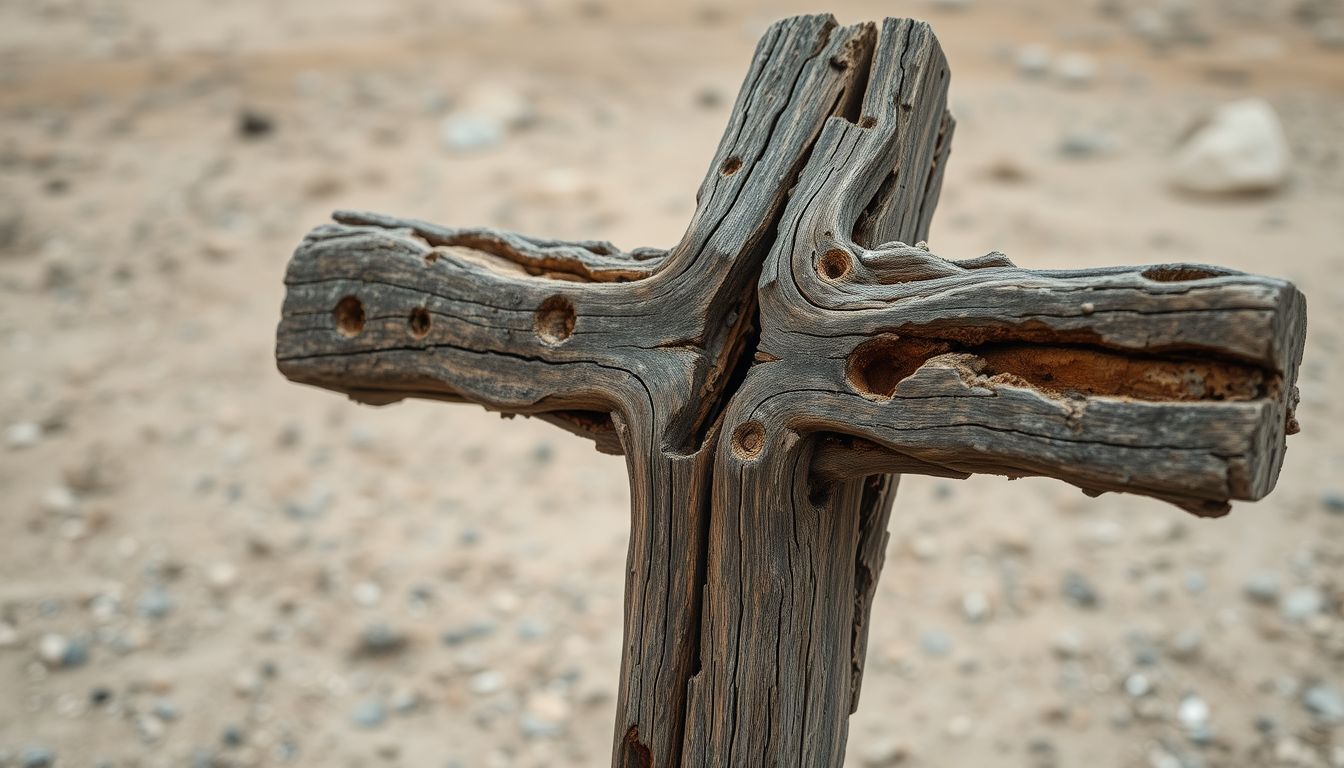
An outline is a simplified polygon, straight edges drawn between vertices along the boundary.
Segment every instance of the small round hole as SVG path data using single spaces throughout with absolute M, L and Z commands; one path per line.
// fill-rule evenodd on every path
M 575 326 L 576 316 L 573 304 L 565 297 L 557 295 L 545 300 L 536 311 L 534 318 L 534 331 L 544 344 L 557 346 L 565 342 L 572 334 Z
M 859 126 L 865 129 L 871 129 L 877 125 L 877 118 L 872 116 L 865 116 L 860 119 Z
M 740 170 L 743 164 L 742 158 L 736 156 L 732 156 L 725 161 L 720 169 L 723 176 L 731 176 Z
M 756 458 L 763 450 L 765 443 L 765 435 L 763 426 L 757 421 L 748 421 L 738 426 L 733 433 L 732 444 L 734 453 L 741 459 L 748 460 Z
M 430 314 L 425 307 L 416 307 L 410 313 L 408 317 L 408 324 L 411 334 L 418 339 L 423 338 L 430 332 L 432 325 L 432 319 Z
M 338 332 L 349 338 L 353 338 L 361 333 L 365 324 L 365 311 L 362 301 L 354 295 L 347 295 L 338 302 L 333 312 L 333 318 Z
M 830 280 L 839 280 L 849 275 L 853 267 L 852 259 L 849 253 L 837 248 L 826 251 L 818 260 L 817 269 L 822 276 Z

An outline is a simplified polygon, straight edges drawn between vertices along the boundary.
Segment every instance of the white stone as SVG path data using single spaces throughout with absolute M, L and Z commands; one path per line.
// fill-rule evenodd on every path
M 1208 193 L 1236 193 L 1272 191 L 1284 183 L 1288 177 L 1290 152 L 1280 121 L 1272 106 L 1260 99 L 1247 99 L 1220 105 L 1178 150 L 1175 158 L 1173 179 L 1177 186 L 1190 191 Z
M 41 496 L 41 504 L 44 510 L 54 514 L 69 515 L 77 513 L 79 509 L 79 500 L 76 494 L 69 487 L 62 485 L 49 487 Z
M 469 152 L 489 148 L 502 142 L 505 134 L 504 127 L 496 120 L 487 116 L 470 113 L 458 113 L 445 118 L 441 126 L 440 135 L 441 140 L 448 149 L 461 152 Z
M 1083 53 L 1063 53 L 1054 61 L 1054 74 L 1062 83 L 1072 86 L 1086 86 L 1092 84 L 1097 75 L 1097 65 L 1093 57 Z
M 65 636 L 53 633 L 43 634 L 38 643 L 38 654 L 40 659 L 49 666 L 61 666 L 71 644 Z
M 1026 76 L 1035 77 L 1043 76 L 1049 71 L 1051 59 L 1051 52 L 1046 46 L 1033 44 L 1024 46 L 1017 52 L 1016 61 L 1019 72 Z
M 18 631 L 17 628 L 7 622 L 0 622 L 0 649 L 9 649 L 17 647 L 21 642 L 21 636 Z
M 979 622 L 988 618 L 991 611 L 990 601 L 985 593 L 977 590 L 965 593 L 962 598 L 961 605 L 964 616 L 968 621 Z
M 19 422 L 8 427 L 5 432 L 5 439 L 8 446 L 12 449 L 19 449 L 29 447 L 36 444 L 41 440 L 43 433 L 41 425 L 33 422 Z
M 480 695 L 486 695 L 498 692 L 503 689 L 505 682 L 503 675 L 497 671 L 488 670 L 477 673 L 470 679 L 470 688 L 473 693 Z
M 1196 729 L 1209 724 L 1210 712 L 1206 703 L 1198 695 L 1190 694 L 1182 699 L 1178 708 L 1177 717 L 1180 723 L 1187 729 Z

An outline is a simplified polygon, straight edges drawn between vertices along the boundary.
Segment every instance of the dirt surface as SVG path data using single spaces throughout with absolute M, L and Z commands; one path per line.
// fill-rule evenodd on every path
M 950 56 L 958 131 L 931 245 L 949 259 L 1002 251 L 1027 268 L 1200 261 L 1295 280 L 1308 296 L 1310 325 L 1296 435 L 1275 494 L 1206 522 L 1157 502 L 1111 495 L 1094 500 L 1054 481 L 903 479 L 876 605 L 862 702 L 851 723 L 850 766 L 1344 766 L 1344 408 L 1333 394 L 1344 371 L 1344 50 L 1334 47 L 1344 3 L 1156 0 L 675 4 L 546 0 L 228 3 L 208 0 L 0 0 L 0 604 L 0 766 L 591 766 L 607 764 L 618 662 L 627 495 L 623 463 L 540 421 L 501 420 L 472 407 L 419 402 L 374 409 L 285 382 L 275 371 L 272 347 L 288 253 L 333 208 L 369 209 L 456 225 L 494 225 L 540 235 L 667 247 L 679 237 L 757 37 L 772 19 L 804 11 L 831 10 L 845 23 L 899 14 L 931 19 Z M 1226 199 L 1178 195 L 1168 184 L 1171 151 L 1206 108 L 1252 95 L 1275 106 L 1293 148 L 1291 179 L 1274 194 Z M 462 115 L 499 114 L 494 144 L 469 148 Z

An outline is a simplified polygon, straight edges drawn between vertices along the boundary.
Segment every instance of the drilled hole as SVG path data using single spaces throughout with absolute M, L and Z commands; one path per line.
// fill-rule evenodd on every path
M 349 295 L 342 298 L 337 304 L 333 312 L 333 318 L 337 329 L 342 335 L 352 338 L 360 334 L 365 326 L 365 310 L 362 302 L 357 296 Z
M 1206 268 L 1184 265 L 1165 265 L 1147 268 L 1141 275 L 1145 278 L 1157 282 L 1179 282 L 1200 280 L 1223 276 L 1227 273 Z
M 860 119 L 859 126 L 865 129 L 871 129 L 877 125 L 877 118 L 870 116 L 865 116 Z
M 831 249 L 822 254 L 817 263 L 817 269 L 822 276 L 830 280 L 839 280 L 849 275 L 853 267 L 852 259 L 849 253 L 841 249 Z
M 721 168 L 722 175 L 727 176 L 731 176 L 741 169 L 743 162 L 740 157 L 734 156 L 727 159 L 723 164 Z
M 948 351 L 949 344 L 918 339 L 901 339 L 894 335 L 886 335 L 861 343 L 847 358 L 847 377 L 851 385 L 863 395 L 873 398 L 887 399 L 892 397 L 899 382 L 911 375 L 931 357 Z
M 573 332 L 576 319 L 574 306 L 566 297 L 556 295 L 546 299 L 537 310 L 534 319 L 534 331 L 544 344 L 556 347 L 569 339 Z
M 764 448 L 765 440 L 764 427 L 757 421 L 748 421 L 738 426 L 734 432 L 732 441 L 734 453 L 741 459 L 753 459 L 759 455 Z
M 423 338 L 430 332 L 432 325 L 432 319 L 430 314 L 425 307 L 416 307 L 410 313 L 408 317 L 408 324 L 411 334 L 416 338 Z

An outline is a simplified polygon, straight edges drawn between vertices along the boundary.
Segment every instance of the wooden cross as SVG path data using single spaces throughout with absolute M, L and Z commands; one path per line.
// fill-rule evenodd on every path
M 615 766 L 839 766 L 862 675 L 870 604 L 882 563 L 897 474 L 1051 476 L 1095 494 L 1114 490 L 1162 498 L 1203 517 L 1222 515 L 1231 499 L 1257 500 L 1273 488 L 1290 433 L 1306 322 L 1303 296 L 1288 282 L 1198 265 L 1033 272 L 1017 268 L 1000 253 L 963 261 L 943 260 L 924 247 L 955 125 L 945 109 L 949 73 L 929 26 L 905 19 L 839 28 L 830 16 L 804 16 L 778 22 L 762 37 L 684 237 L 674 249 L 623 252 L 604 242 L 560 242 L 487 229 L 455 229 L 374 214 L 342 212 L 307 236 L 290 262 L 276 357 L 284 375 L 378 405 L 412 397 L 477 403 L 493 410 L 542 417 L 627 457 L 632 499 L 621 678 L 613 756 Z

